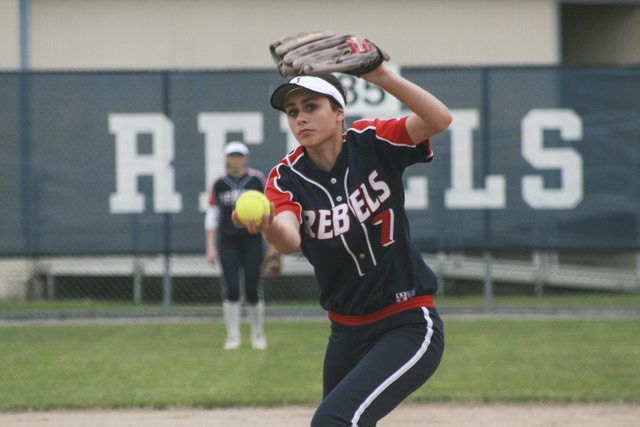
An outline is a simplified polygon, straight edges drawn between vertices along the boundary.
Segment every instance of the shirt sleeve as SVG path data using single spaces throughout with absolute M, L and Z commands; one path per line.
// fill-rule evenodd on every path
M 407 166 L 417 163 L 430 162 L 433 157 L 433 153 L 431 149 L 430 142 L 428 138 L 421 142 L 416 144 L 412 141 L 406 129 L 406 121 L 408 116 L 399 118 L 383 120 L 379 119 L 369 120 L 360 120 L 353 123 L 347 132 L 352 132 L 357 135 L 355 139 L 370 145 L 372 141 L 363 137 L 368 133 L 374 135 L 374 143 L 372 149 L 378 152 L 381 157 L 391 166 L 396 170 L 400 171 L 404 170 Z
M 268 178 L 265 190 L 265 194 L 270 201 L 274 203 L 276 216 L 281 212 L 286 211 L 292 211 L 301 223 L 302 219 L 302 208 L 300 204 L 295 201 L 292 181 L 288 175 L 289 169 L 283 162 L 273 168 Z
M 211 230 L 211 229 L 215 230 L 218 228 L 218 224 L 219 220 L 220 210 L 218 206 L 208 206 L 205 212 L 205 230 Z

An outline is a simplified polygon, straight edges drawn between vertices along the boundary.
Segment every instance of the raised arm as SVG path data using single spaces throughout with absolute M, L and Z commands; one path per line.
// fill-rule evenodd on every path
M 412 111 L 406 123 L 408 133 L 414 143 L 419 143 L 446 130 L 452 121 L 451 115 L 447 107 L 433 95 L 423 88 L 401 76 L 382 64 L 372 72 L 361 76 L 365 80 L 378 86 L 396 98 Z

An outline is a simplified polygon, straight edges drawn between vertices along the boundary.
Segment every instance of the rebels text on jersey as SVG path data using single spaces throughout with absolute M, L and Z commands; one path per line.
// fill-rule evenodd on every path
M 433 157 L 428 140 L 414 146 L 406 131 L 405 119 L 379 120 L 361 120 L 354 123 L 345 134 L 342 149 L 331 172 L 316 167 L 306 155 L 303 147 L 298 147 L 287 155 L 270 173 L 267 184 L 266 195 L 275 204 L 276 214 L 287 209 L 294 212 L 300 221 L 302 240 L 301 249 L 314 268 L 320 292 L 320 303 L 326 310 L 345 315 L 366 315 L 400 301 L 423 295 L 431 295 L 437 290 L 437 282 L 434 275 L 410 240 L 409 225 L 404 208 L 404 189 L 402 183 L 402 175 L 407 166 L 420 162 L 428 162 Z

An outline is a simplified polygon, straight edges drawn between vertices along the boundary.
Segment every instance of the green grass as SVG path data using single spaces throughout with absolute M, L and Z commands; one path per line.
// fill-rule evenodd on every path
M 606 307 L 636 308 L 640 307 L 640 293 L 631 294 L 619 293 L 587 293 L 579 294 L 570 293 L 564 294 L 533 296 L 522 295 L 494 296 L 493 300 L 494 306 L 501 307 L 525 306 L 533 308 L 540 307 L 570 307 L 583 308 Z M 126 301 L 114 301 L 90 299 L 63 299 L 50 301 L 44 300 L 14 300 L 0 299 L 0 314 L 9 314 L 18 312 L 39 313 L 68 311 L 77 312 L 93 312 L 99 310 L 123 310 L 142 315 L 146 311 L 153 312 L 164 309 L 162 302 L 146 302 L 139 304 Z M 475 307 L 483 307 L 485 302 L 482 295 L 455 296 L 436 296 L 437 305 L 442 308 Z M 314 300 L 302 301 L 268 301 L 268 307 L 318 307 L 318 303 Z M 182 310 L 193 308 L 201 309 L 214 306 L 219 308 L 219 303 L 178 303 L 172 304 L 176 308 Z
M 209 323 L 173 323 L 113 325 L 67 325 L 0 327 L 0 407 L 2 411 L 67 408 L 179 407 L 276 406 L 294 404 L 318 404 L 321 394 L 321 371 L 328 330 L 327 322 L 267 323 L 269 347 L 266 351 L 252 350 L 245 341 L 241 349 L 229 352 L 221 349 L 224 338 L 224 325 L 218 321 Z M 409 401 L 468 401 L 507 402 L 536 401 L 571 402 L 640 402 L 640 318 L 627 319 L 531 320 L 446 320 L 446 352 L 440 368 L 432 379 L 411 397 Z M 248 325 L 243 324 L 244 337 L 248 336 Z
M 515 296 L 511 295 L 505 296 L 498 295 L 493 297 L 493 302 L 496 307 L 511 307 L 516 306 L 536 308 L 537 307 L 562 307 L 585 308 L 619 307 L 624 308 L 640 308 L 640 293 L 633 294 L 615 293 L 608 294 L 604 293 L 600 294 L 596 293 L 574 294 L 568 293 L 566 294 L 531 296 L 525 295 Z M 471 296 L 451 296 L 437 297 L 436 302 L 439 307 L 482 306 L 485 304 L 483 296 L 479 295 Z
M 640 341 L 637 336 L 640 331 L 640 319 L 614 320 L 583 319 L 579 320 L 508 320 L 456 321 L 448 322 L 446 329 L 446 353 L 439 370 L 433 380 L 412 397 L 418 401 L 438 400 L 504 402 L 525 401 L 576 402 L 640 402 Z

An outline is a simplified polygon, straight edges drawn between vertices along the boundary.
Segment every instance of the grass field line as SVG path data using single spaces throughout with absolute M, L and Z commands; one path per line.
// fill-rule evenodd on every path
M 222 308 L 214 308 L 205 312 L 199 311 L 194 312 L 186 311 L 175 313 L 142 313 L 134 316 L 130 311 L 124 312 L 117 311 L 63 312 L 40 313 L 36 315 L 0 316 L 0 326 L 53 325 L 88 324 L 121 324 L 186 323 L 217 322 L 222 321 Z M 604 319 L 619 319 L 640 317 L 640 307 L 587 307 L 495 307 L 487 309 L 481 307 L 467 308 L 457 307 L 440 309 L 440 313 L 443 319 L 460 320 L 532 320 L 593 318 Z M 281 308 L 271 309 L 267 306 L 266 315 L 266 322 L 328 322 L 327 314 L 321 309 L 314 307 L 285 309 Z

